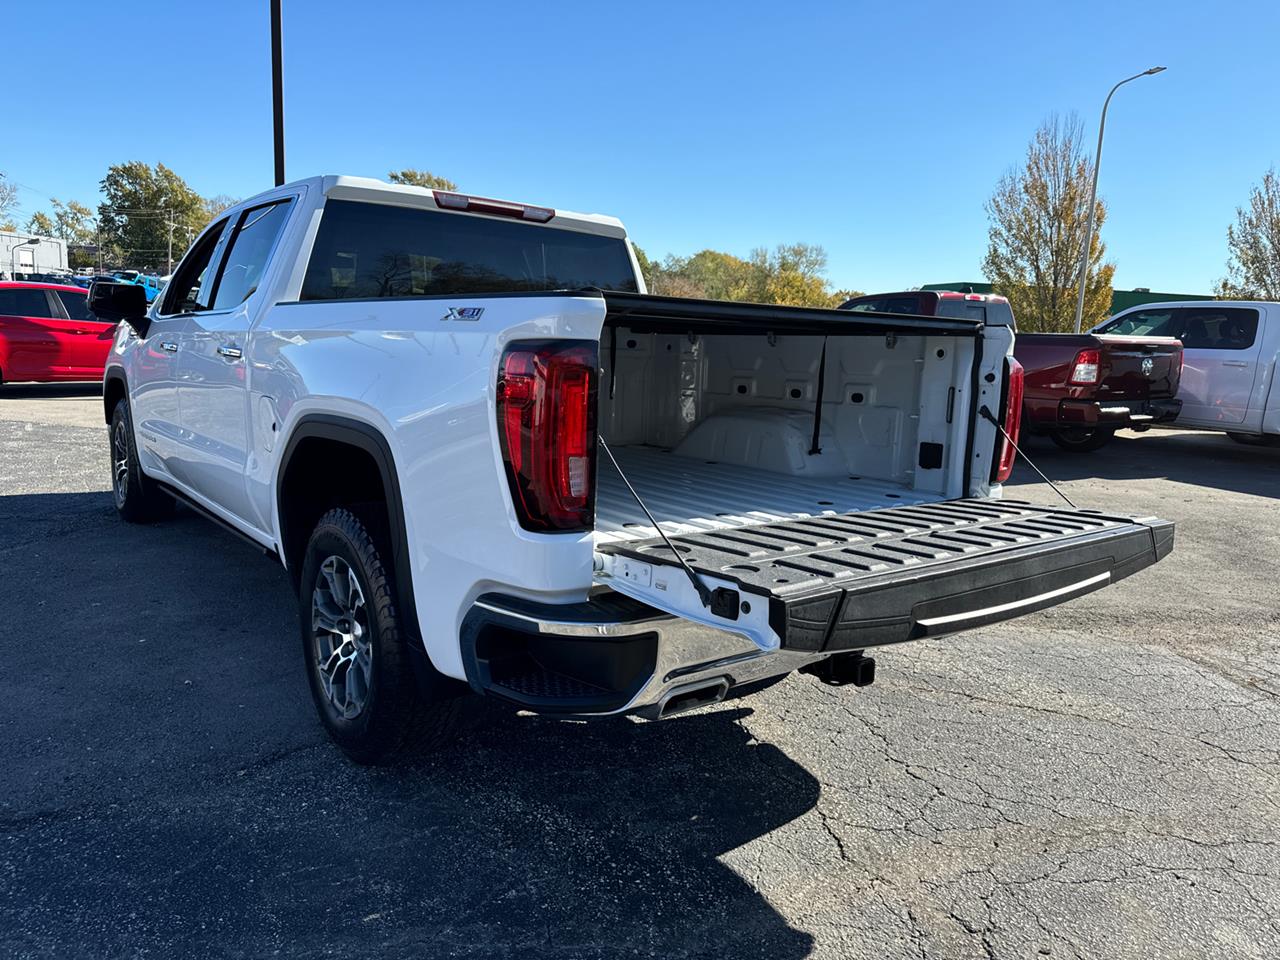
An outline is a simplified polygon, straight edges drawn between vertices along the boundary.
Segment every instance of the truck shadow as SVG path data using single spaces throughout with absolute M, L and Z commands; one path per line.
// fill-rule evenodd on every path
M 105 493 L 0 496 L 0 567 L 23 570 L 22 591 L 10 591 L 9 665 L 0 682 L 7 703 L 8 789 L 0 810 L 12 871 L 0 921 L 10 943 L 72 955 L 130 955 L 144 944 L 167 954 L 534 957 L 711 956 L 797 958 L 809 955 L 813 938 L 790 926 L 760 891 L 808 873 L 787 855 L 769 857 L 784 874 L 748 880 L 718 859 L 789 824 L 815 807 L 820 789 L 814 777 L 773 746 L 754 741 L 740 721 L 751 711 L 736 705 L 647 725 L 623 719 L 556 723 L 474 701 L 457 745 L 391 768 L 365 769 L 344 761 L 319 730 L 303 677 L 293 597 L 281 568 L 188 511 L 154 528 L 120 524 Z
M 1055 446 L 1048 438 L 1032 437 L 1023 442 L 1022 447 L 1051 480 L 1140 480 L 1163 477 L 1177 482 L 1259 496 L 1280 498 L 1280 447 L 1257 447 L 1238 444 L 1221 433 L 1155 430 L 1140 434 L 1123 431 L 1100 450 L 1088 453 L 1069 453 Z M 1012 479 L 1014 485 L 1039 482 L 1034 472 L 1020 459 Z M 1015 491 L 1010 489 L 1009 496 L 1021 496 Z

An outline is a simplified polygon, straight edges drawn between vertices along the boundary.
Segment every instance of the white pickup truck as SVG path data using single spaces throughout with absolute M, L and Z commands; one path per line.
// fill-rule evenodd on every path
M 1183 365 L 1177 394 L 1181 408 L 1174 425 L 1224 431 L 1235 441 L 1247 444 L 1280 444 L 1280 303 L 1259 301 L 1178 301 L 1142 304 L 1113 317 L 1094 328 L 1093 333 L 1115 336 L 1171 337 L 1183 343 Z
M 863 651 L 881 645 L 952 634 L 1076 598 L 1158 561 L 1173 546 L 1170 522 L 1000 500 L 1013 460 L 1021 384 L 1010 327 L 997 319 L 904 316 L 647 296 L 623 226 L 617 219 L 348 177 L 319 177 L 279 187 L 225 211 L 192 245 L 162 296 L 148 309 L 138 286 L 97 284 L 89 297 L 98 316 L 120 323 L 103 381 L 115 503 L 126 521 L 156 521 L 182 499 L 280 559 L 297 584 L 304 660 L 318 711 L 331 736 L 353 760 L 376 763 L 413 738 L 443 736 L 458 692 L 469 688 L 536 712 L 578 716 L 628 713 L 653 719 L 756 690 L 800 668 L 831 684 L 871 682 L 875 663 Z

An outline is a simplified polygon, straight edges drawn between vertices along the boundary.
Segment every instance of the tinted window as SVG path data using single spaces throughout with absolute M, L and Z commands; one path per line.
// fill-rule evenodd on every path
M 90 313 L 87 307 L 87 294 L 60 290 L 55 293 L 61 300 L 70 319 L 97 322 L 97 318 Z
M 209 289 L 203 285 L 205 274 L 227 221 L 223 220 L 207 231 L 197 242 L 182 261 L 169 286 L 163 300 L 161 314 L 171 314 L 208 309 Z
M 1125 315 L 1112 321 L 1098 332 L 1119 336 L 1150 337 L 1178 337 L 1179 332 L 1176 314 L 1180 311 L 1168 308 L 1149 310 L 1140 310 Z
M 52 318 L 53 315 L 44 289 L 20 288 L 0 289 L 0 315 L 42 318 Z
M 937 315 L 947 317 L 984 321 L 987 317 L 985 305 L 981 302 L 950 299 L 940 299 L 937 310 Z
M 287 217 L 291 202 L 285 201 L 245 211 L 242 215 L 221 267 L 221 275 L 216 287 L 212 303 L 214 309 L 232 308 L 242 303 L 257 289 L 270 253 Z
M 1241 308 L 1190 308 L 1178 311 L 1186 319 L 1182 325 L 1181 338 L 1185 348 L 1232 350 L 1243 350 L 1252 346 L 1256 338 L 1258 322 L 1258 311 Z
M 343 201 L 327 202 L 302 288 L 301 299 L 306 300 L 537 291 L 591 287 L 633 292 L 638 289 L 624 240 L 539 225 L 419 209 Z

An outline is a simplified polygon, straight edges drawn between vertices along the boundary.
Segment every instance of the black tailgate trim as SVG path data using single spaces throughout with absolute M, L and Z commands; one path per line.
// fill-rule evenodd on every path
M 768 599 L 771 626 L 787 648 L 814 651 L 850 650 L 957 632 L 1043 609 L 1117 581 L 1159 560 L 1172 549 L 1174 524 L 1162 520 L 1111 515 L 1087 510 L 1062 510 L 1015 501 L 961 500 L 787 521 L 674 536 L 671 540 L 696 572 L 735 583 L 743 593 Z M 673 565 L 670 550 L 659 537 L 646 540 L 603 544 L 599 549 L 654 564 Z

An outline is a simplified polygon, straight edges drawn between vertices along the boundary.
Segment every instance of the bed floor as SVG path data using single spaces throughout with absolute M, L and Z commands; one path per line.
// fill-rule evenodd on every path
M 623 470 L 665 533 L 672 534 L 730 528 L 782 520 L 939 501 L 940 495 L 916 492 L 895 483 L 850 477 L 805 478 L 788 476 L 748 467 L 706 462 L 676 455 L 660 448 L 636 446 L 611 448 Z M 607 456 L 602 456 L 598 463 L 595 541 L 600 542 L 647 538 L 657 535 Z

